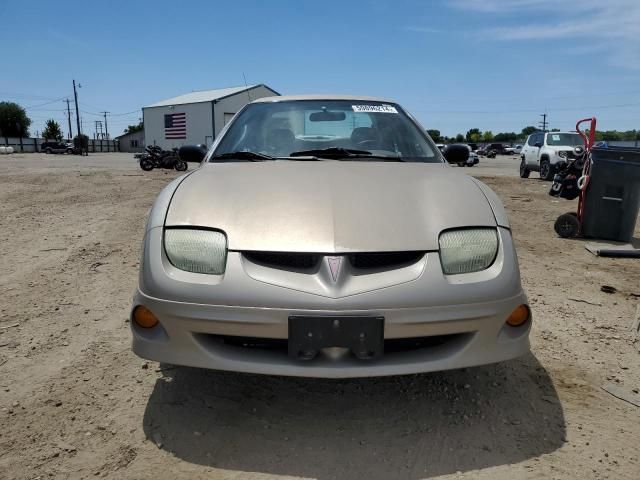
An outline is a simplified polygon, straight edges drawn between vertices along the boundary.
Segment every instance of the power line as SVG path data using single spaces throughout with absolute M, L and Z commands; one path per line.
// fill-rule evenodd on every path
M 80 111 L 83 113 L 91 115 L 100 116 L 101 118 L 102 114 L 102 113 L 93 112 L 81 109 Z
M 426 113 L 467 114 L 495 114 L 518 113 L 535 113 L 539 111 L 538 109 L 526 109 L 518 110 L 514 109 L 502 110 L 480 110 L 476 111 L 472 110 L 427 110 L 409 109 L 413 112 Z M 640 102 L 635 103 L 615 104 L 606 105 L 589 106 L 558 108 L 548 108 L 549 111 L 579 111 L 593 109 L 624 108 L 624 107 L 639 106 Z
M 69 95 L 65 95 L 65 96 L 59 98 L 43 103 L 35 105 L 27 106 L 23 108 L 28 109 L 34 109 L 38 107 L 45 106 L 58 101 L 64 100 L 69 97 Z
M 63 109 L 30 109 L 31 111 L 42 112 L 60 112 L 65 111 L 64 107 Z
M 140 110 L 140 109 L 135 110 L 130 112 L 127 112 L 115 114 L 111 114 L 111 116 L 122 116 L 136 114 L 136 115 L 139 114 Z

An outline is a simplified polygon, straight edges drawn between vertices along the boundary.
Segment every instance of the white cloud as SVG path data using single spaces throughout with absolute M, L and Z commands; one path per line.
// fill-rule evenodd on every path
M 505 12 L 524 8 L 528 8 L 544 6 L 545 3 L 550 3 L 546 0 L 451 0 L 450 4 L 456 8 L 472 10 L 482 12 Z
M 573 39 L 587 43 L 586 47 L 598 48 L 616 64 L 627 68 L 640 69 L 640 0 L 458 0 L 453 0 L 452 7 L 467 12 L 471 11 L 483 13 L 508 14 L 521 13 L 516 25 L 488 27 L 479 33 L 485 38 L 504 41 L 558 39 Z M 527 20 L 533 12 L 538 20 L 532 22 Z

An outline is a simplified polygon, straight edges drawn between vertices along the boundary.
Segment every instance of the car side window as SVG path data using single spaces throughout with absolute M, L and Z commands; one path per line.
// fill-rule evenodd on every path
M 534 146 L 535 142 L 535 138 L 536 136 L 537 135 L 533 134 L 531 136 L 530 134 L 528 141 L 527 140 L 527 145 L 532 146 Z

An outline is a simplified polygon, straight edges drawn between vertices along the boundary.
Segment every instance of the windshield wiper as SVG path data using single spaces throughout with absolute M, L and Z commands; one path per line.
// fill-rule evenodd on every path
M 339 147 L 331 147 L 324 149 L 318 149 L 298 151 L 290 154 L 290 157 L 309 156 L 314 156 L 322 158 L 336 159 L 369 158 L 382 159 L 388 161 L 403 161 L 401 157 L 397 156 L 392 156 L 376 155 L 369 151 L 365 150 L 351 149 Z
M 277 158 L 264 154 L 255 152 L 247 151 L 238 151 L 234 152 L 228 152 L 212 156 L 209 160 L 220 160 L 231 159 L 255 161 L 273 160 Z
M 364 150 L 349 149 L 338 147 L 329 147 L 331 148 L 306 150 L 294 152 L 290 154 L 291 157 L 304 156 L 318 156 L 326 158 L 344 158 L 356 156 L 368 156 L 372 155 L 372 152 Z

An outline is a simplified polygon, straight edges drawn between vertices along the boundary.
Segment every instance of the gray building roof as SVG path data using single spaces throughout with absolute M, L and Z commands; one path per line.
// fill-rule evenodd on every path
M 185 104 L 207 102 L 218 100 L 233 95 L 255 88 L 259 86 L 263 86 L 273 91 L 270 87 L 262 84 L 225 88 L 209 90 L 195 91 L 164 100 L 144 107 L 143 108 L 159 107 L 166 106 Z
M 130 132 L 124 133 L 118 136 L 114 137 L 114 140 L 119 140 L 129 136 L 136 135 L 144 135 L 144 129 L 133 132 Z

